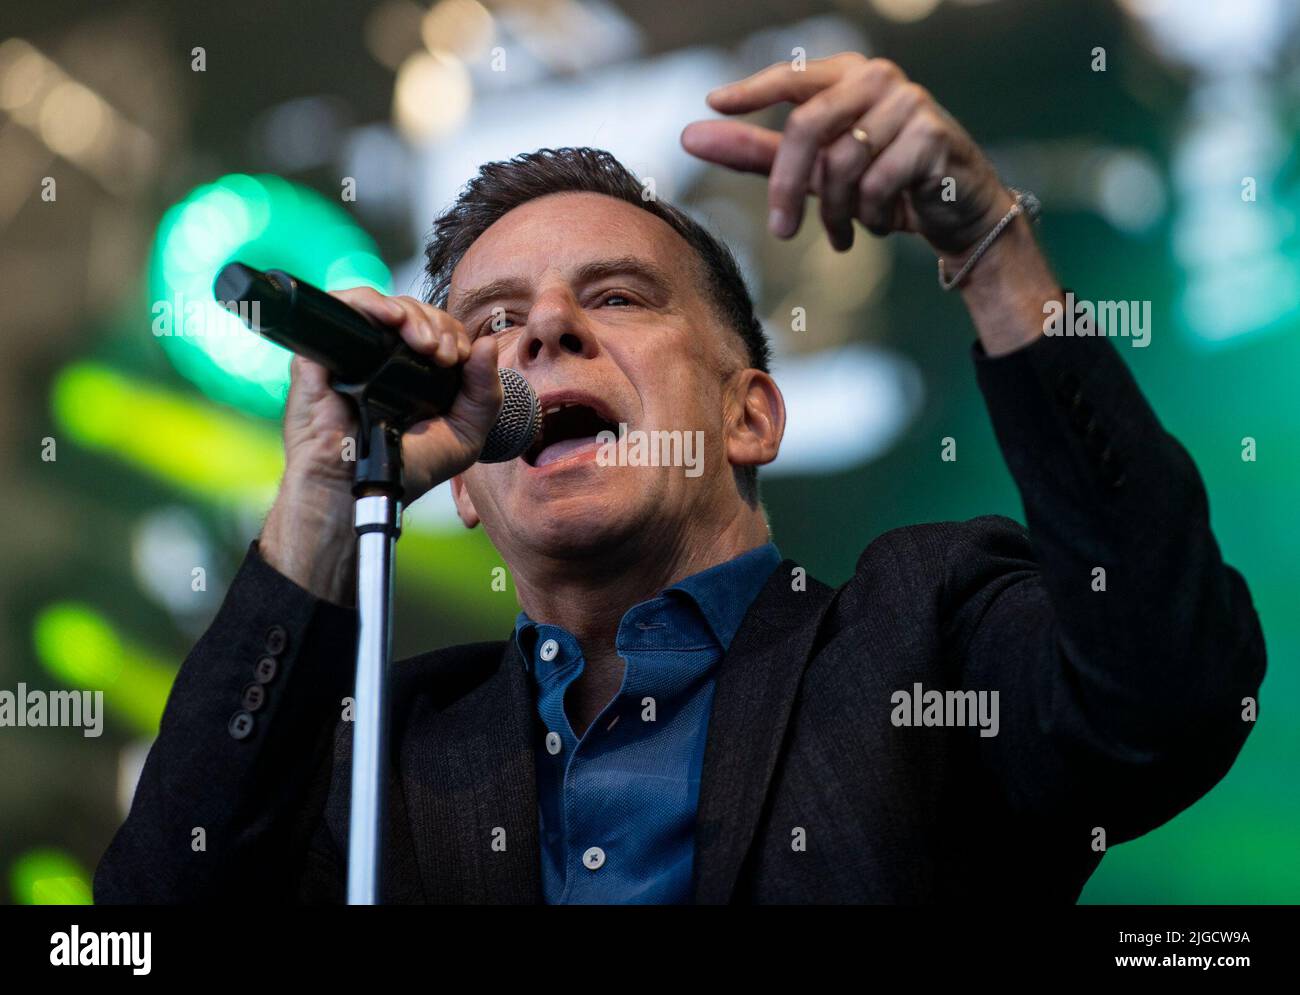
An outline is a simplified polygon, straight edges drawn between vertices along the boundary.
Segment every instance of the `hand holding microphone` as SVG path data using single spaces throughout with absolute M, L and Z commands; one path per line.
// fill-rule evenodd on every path
M 431 488 L 468 468 L 477 461 L 502 409 L 503 389 L 498 374 L 497 343 L 486 337 L 472 344 L 461 323 L 445 312 L 410 297 L 387 297 L 372 289 L 361 287 L 330 294 L 381 326 L 392 328 L 411 351 L 430 365 L 459 375 L 459 387 L 442 413 L 414 422 L 403 435 L 404 501 L 408 505 Z M 357 431 L 353 407 L 331 387 L 340 378 L 326 367 L 300 354 L 294 356 L 285 419 L 286 463 L 294 461 L 296 447 L 310 455 L 308 470 L 340 481 L 350 489 L 354 464 L 342 459 L 344 440 Z
M 521 377 L 509 370 L 513 419 L 500 419 L 503 399 L 496 340 L 486 336 L 472 342 L 460 322 L 444 311 L 411 297 L 388 297 L 366 287 L 325 294 L 305 284 L 296 287 L 330 300 L 299 296 L 291 309 L 275 295 L 283 286 L 268 290 L 251 282 L 268 275 L 283 283 L 282 274 L 264 274 L 232 263 L 217 280 L 216 297 L 228 306 L 250 298 L 259 302 L 261 334 L 295 350 L 284 418 L 285 470 L 280 489 L 259 540 L 260 553 L 269 564 L 314 595 L 339 603 L 350 604 L 353 581 L 352 481 L 355 464 L 344 458 L 358 425 L 352 404 L 332 388 L 334 382 L 364 379 L 399 340 L 414 356 L 401 351 L 409 373 L 392 393 L 391 405 L 410 409 L 410 417 L 436 409 L 442 412 L 411 424 L 402 438 L 406 505 L 436 485 L 467 469 L 480 458 L 491 435 L 507 437 L 497 459 L 525 450 L 533 437 L 536 400 Z M 346 329 L 349 315 L 334 311 L 332 302 L 342 302 L 366 323 Z M 408 398 L 401 388 L 413 384 Z M 259 312 L 244 312 L 255 321 Z

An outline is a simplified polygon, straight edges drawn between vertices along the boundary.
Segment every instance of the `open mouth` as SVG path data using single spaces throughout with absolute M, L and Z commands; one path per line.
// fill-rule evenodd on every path
M 617 424 L 590 405 L 579 401 L 550 401 L 543 399 L 543 416 L 542 431 L 537 441 L 522 457 L 531 466 L 539 467 L 571 457 L 587 447 L 598 445 L 597 434 L 604 431 L 618 432 Z

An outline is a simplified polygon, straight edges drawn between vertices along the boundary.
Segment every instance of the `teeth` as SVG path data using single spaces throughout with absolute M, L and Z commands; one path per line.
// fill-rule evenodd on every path
M 552 414 L 570 407 L 579 406 L 579 402 L 559 402 L 544 410 L 544 414 Z
M 580 402 L 558 402 L 544 409 L 542 413 L 546 417 L 571 407 L 582 406 Z

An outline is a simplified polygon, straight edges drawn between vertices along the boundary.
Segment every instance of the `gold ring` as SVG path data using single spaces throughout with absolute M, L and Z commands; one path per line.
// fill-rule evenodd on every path
M 853 128 L 850 132 L 851 137 L 861 144 L 867 151 L 870 156 L 874 158 L 875 150 L 868 133 L 865 129 L 859 126 Z

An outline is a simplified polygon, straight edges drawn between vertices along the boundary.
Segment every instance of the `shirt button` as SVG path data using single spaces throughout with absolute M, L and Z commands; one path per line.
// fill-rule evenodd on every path
M 605 861 L 605 853 L 600 847 L 590 847 L 584 852 L 583 859 L 584 865 L 590 870 L 594 871 L 600 869 L 603 865 Z
M 553 661 L 559 653 L 559 645 L 557 641 L 553 639 L 547 639 L 542 644 L 540 648 L 539 654 L 542 660 L 548 662 Z
M 545 741 L 546 749 L 550 755 L 557 755 L 561 752 L 562 746 L 562 740 L 558 733 L 552 731 L 547 734 Z

